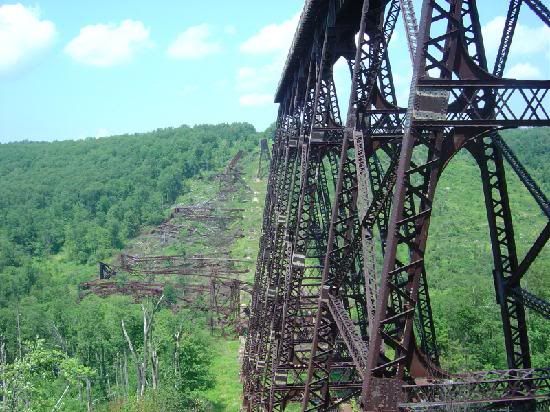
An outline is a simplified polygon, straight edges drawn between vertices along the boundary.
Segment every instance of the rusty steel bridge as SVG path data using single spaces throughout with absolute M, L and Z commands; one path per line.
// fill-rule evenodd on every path
M 261 240 L 254 285 L 249 329 L 242 369 L 244 411 L 281 411 L 291 405 L 304 411 L 347 411 L 354 402 L 363 411 L 492 410 L 550 410 L 550 358 L 546 365 L 532 365 L 526 311 L 550 319 L 550 304 L 526 290 L 521 281 L 550 238 L 550 203 L 498 132 L 507 128 L 550 126 L 550 80 L 520 80 L 503 77 L 519 13 L 532 13 L 550 27 L 550 12 L 541 0 L 500 0 L 509 7 L 495 63 L 488 67 L 476 0 L 423 0 L 418 19 L 411 0 L 307 0 L 289 53 L 275 99 L 280 106 L 273 145 Z M 452 374 L 441 368 L 424 258 L 434 197 L 441 173 L 459 150 L 468 150 L 479 166 L 492 248 L 493 272 L 497 310 L 501 314 L 504 348 L 508 369 Z M 523 257 L 517 253 L 505 174 L 506 162 L 535 200 L 548 222 Z M 403 20 L 413 70 L 408 101 L 397 101 L 388 46 L 398 20 Z M 348 113 L 341 115 L 333 75 L 333 64 L 343 57 L 350 67 L 351 88 Z

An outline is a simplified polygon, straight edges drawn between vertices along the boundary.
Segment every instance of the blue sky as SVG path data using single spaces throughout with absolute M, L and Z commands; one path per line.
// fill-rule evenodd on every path
M 117 1 L 71 2 L 60 0 L 40 0 L 31 2 L 0 2 L 0 142 L 20 140 L 55 140 L 147 131 L 172 125 L 248 121 L 261 131 L 275 120 L 277 107 L 271 102 L 303 3 L 299 0 L 256 1 L 252 0 L 170 1 L 121 0 Z M 550 74 L 550 33 L 524 5 L 507 75 L 520 78 L 548 78 Z M 493 55 L 498 43 L 506 10 L 505 1 L 479 1 L 488 55 Z M 406 102 L 410 65 L 401 22 L 390 50 L 400 101 Z M 347 70 L 342 63 L 334 71 L 343 102 L 349 87 Z

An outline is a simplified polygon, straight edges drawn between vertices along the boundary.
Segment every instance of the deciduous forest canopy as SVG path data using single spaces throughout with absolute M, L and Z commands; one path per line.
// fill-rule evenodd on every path
M 0 343 L 4 360 L 4 400 L 0 405 L 3 410 L 26 410 L 28 404 L 36 411 L 51 410 L 69 383 L 73 382 L 62 401 L 64 410 L 87 410 L 83 394 L 90 383 L 93 402 L 98 406 L 129 397 L 125 409 L 139 408 L 133 401 L 137 383 L 131 354 L 121 328 L 122 319 L 137 353 L 143 352 L 142 316 L 155 302 L 144 303 L 144 309 L 127 297 L 118 296 L 102 299 L 92 295 L 79 302 L 77 284 L 97 277 L 97 262 L 112 257 L 145 227 L 160 224 L 167 216 L 176 198 L 189 192 L 191 183 L 216 187 L 213 176 L 221 171 L 238 150 L 249 153 L 256 151 L 260 134 L 248 123 L 236 123 L 162 129 L 149 133 L 94 139 L 48 143 L 25 142 L 0 145 Z M 159 351 L 159 391 L 148 393 L 139 405 L 146 410 L 186 410 L 191 407 L 203 408 L 206 401 L 195 392 L 211 387 L 214 383 L 210 370 L 212 341 L 207 332 L 205 315 L 184 310 L 174 313 L 165 300 L 155 318 L 154 339 Z M 124 379 L 120 372 L 123 362 L 125 372 Z M 173 366 L 176 361 L 180 366 L 176 372 Z

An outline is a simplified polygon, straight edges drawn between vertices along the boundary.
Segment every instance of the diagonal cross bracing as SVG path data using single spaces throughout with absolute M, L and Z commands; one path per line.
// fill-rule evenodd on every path
M 280 106 L 272 155 L 248 335 L 242 372 L 245 411 L 282 411 L 292 404 L 304 411 L 332 411 L 355 398 L 363 411 L 432 410 L 451 404 L 533 408 L 549 401 L 547 369 L 535 369 L 531 364 L 526 308 L 547 319 L 548 303 L 522 287 L 521 280 L 550 239 L 548 223 L 523 258 L 517 255 L 504 163 L 508 162 L 547 217 L 548 199 L 498 133 L 501 128 L 550 125 L 550 80 L 512 80 L 502 77 L 521 8 L 527 8 L 548 25 L 548 10 L 539 0 L 510 0 L 503 34 L 493 72 L 489 72 L 476 0 L 423 0 L 419 19 L 410 0 L 307 0 L 274 98 Z M 429 278 L 425 263 L 432 205 L 440 175 L 455 154 L 464 147 L 472 153 L 479 166 L 483 184 L 493 256 L 496 308 L 501 314 L 508 370 L 452 375 L 439 366 L 439 349 L 429 293 Z M 408 103 L 397 100 L 388 45 L 398 20 L 403 19 L 411 58 L 413 76 Z M 332 76 L 333 64 L 340 58 L 346 59 L 352 76 L 348 114 L 340 113 L 338 94 Z

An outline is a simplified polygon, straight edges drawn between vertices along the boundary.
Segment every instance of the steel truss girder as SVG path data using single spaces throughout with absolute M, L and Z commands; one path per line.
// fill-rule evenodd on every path
M 369 372 L 363 388 L 364 406 L 369 410 L 380 404 L 374 394 L 382 382 L 374 376 L 381 374 L 392 376 L 398 381 L 405 378 L 413 351 L 412 318 L 417 306 L 416 300 L 424 268 L 424 256 L 433 196 L 444 161 L 443 143 L 449 127 L 459 127 L 467 141 L 493 126 L 506 127 L 512 124 L 516 127 L 532 119 L 536 125 L 547 125 L 548 115 L 543 105 L 550 83 L 537 85 L 529 82 L 528 87 L 533 87 L 533 93 L 529 98 L 521 91 L 525 105 L 517 115 L 509 104 L 508 98 L 516 90 L 523 89 L 523 85 L 510 80 L 488 80 L 489 76 L 476 80 L 451 80 L 454 73 L 458 77 L 481 73 L 486 67 L 483 52 L 481 39 L 475 3 L 463 1 L 425 1 L 419 43 L 425 44 L 417 57 L 418 79 L 413 79 L 412 97 L 402 148 L 393 203 L 394 207 L 390 222 L 389 237 L 384 263 L 374 331 L 371 336 L 369 348 Z M 502 285 L 517 272 L 517 261 L 500 152 L 491 143 L 482 152 L 486 155 L 480 165 L 484 182 L 496 269 L 495 276 L 503 320 L 509 364 L 511 368 L 530 368 L 528 340 L 526 330 L 523 303 L 511 296 Z M 376 355 L 382 343 L 395 351 L 392 358 L 380 363 Z M 475 34 L 470 41 L 476 45 L 474 55 L 464 56 L 468 42 L 464 33 L 469 29 Z M 409 217 L 404 213 L 407 196 L 413 196 L 418 209 Z M 444 33 L 431 33 L 430 26 L 431 21 L 438 21 L 441 28 L 441 20 L 448 22 Z M 409 259 L 404 265 L 396 259 L 398 249 L 409 249 Z M 425 153 L 420 165 L 412 166 L 413 153 Z M 469 14 L 471 26 L 463 26 L 465 11 Z M 439 79 L 430 78 L 427 74 L 437 70 Z M 461 64 L 457 57 L 470 59 Z M 412 235 L 407 232 L 406 227 L 412 228 Z
M 495 130 L 500 128 L 550 125 L 548 108 L 550 81 L 502 79 L 521 4 L 525 3 L 544 21 L 549 12 L 539 0 L 512 0 L 492 75 L 488 71 L 475 0 L 424 0 L 419 28 L 409 0 L 308 0 L 277 95 L 280 107 L 269 178 L 250 326 L 243 365 L 244 405 L 247 410 L 284 410 L 290 402 L 302 402 L 302 410 L 332 410 L 361 392 L 362 407 L 367 410 L 417 410 L 420 401 L 437 411 L 442 395 L 464 404 L 528 404 L 529 400 L 548 399 L 547 374 L 531 368 L 525 317 L 525 306 L 547 318 L 550 305 L 521 287 L 521 279 L 550 238 L 550 223 L 546 226 L 521 262 L 516 255 L 503 163 L 507 161 L 548 217 L 548 200 Z M 510 371 L 478 372 L 464 379 L 440 370 L 424 258 L 433 198 L 442 170 L 455 153 L 465 146 L 475 154 L 482 176 L 494 256 L 496 293 L 501 311 Z M 411 54 L 415 53 L 409 108 L 398 107 L 387 46 L 399 13 L 404 14 Z M 352 92 L 345 126 L 342 122 L 331 70 L 341 52 L 352 69 Z M 359 42 L 353 61 L 349 47 L 357 30 Z M 383 267 L 377 269 L 374 264 L 376 254 L 383 253 Z M 379 235 L 380 247 L 374 248 L 374 235 Z M 430 380 L 425 384 L 413 382 L 416 377 Z
M 513 297 L 508 291 L 508 287 L 519 287 L 519 278 L 512 286 L 508 282 L 517 271 L 518 265 L 510 205 L 508 197 L 503 160 L 499 150 L 490 138 L 472 142 L 469 149 L 474 155 L 480 167 L 490 232 L 493 253 L 494 269 L 493 274 L 496 287 L 497 301 L 501 307 L 501 315 L 503 320 L 504 334 L 509 368 L 531 368 L 524 304 Z

